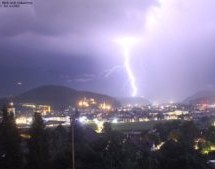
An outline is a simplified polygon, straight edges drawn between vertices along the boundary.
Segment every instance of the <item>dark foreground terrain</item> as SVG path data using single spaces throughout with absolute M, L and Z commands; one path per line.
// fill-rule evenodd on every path
M 147 129 L 137 132 L 124 132 L 114 131 L 109 123 L 104 123 L 103 133 L 98 134 L 88 127 L 80 124 L 77 121 L 73 122 L 72 127 L 66 128 L 60 126 L 50 129 L 45 126 L 40 114 L 35 113 L 33 122 L 30 129 L 17 129 L 14 119 L 13 114 L 8 113 L 5 108 L 2 112 L 3 119 L 0 124 L 0 169 L 68 169 L 73 167 L 73 149 L 74 151 L 75 169 L 174 169 L 206 169 L 211 168 L 207 161 L 215 158 L 214 150 L 215 140 L 215 127 L 208 125 L 208 128 L 199 128 L 193 121 L 174 121 L 157 124 L 151 129 Z M 74 136 L 74 150 L 72 145 Z

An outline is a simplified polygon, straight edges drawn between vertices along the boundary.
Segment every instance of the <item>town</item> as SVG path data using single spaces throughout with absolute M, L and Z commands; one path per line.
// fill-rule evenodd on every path
M 135 104 L 133 105 L 129 104 L 124 106 L 114 107 L 112 105 L 104 103 L 98 105 L 94 98 L 88 98 L 84 97 L 84 98 L 78 101 L 76 107 L 69 106 L 65 110 L 59 111 L 53 110 L 50 105 L 39 105 L 32 103 L 21 103 L 17 105 L 12 102 L 12 101 L 8 103 L 8 111 L 15 113 L 16 122 L 17 126 L 21 128 L 26 128 L 30 127 L 34 113 L 37 112 L 41 114 L 45 123 L 47 127 L 55 127 L 59 125 L 68 126 L 70 125 L 71 116 L 78 110 L 78 120 L 82 123 L 86 124 L 95 123 L 98 127 L 105 122 L 114 123 L 127 123 L 144 122 L 157 121 L 182 120 L 192 121 L 191 120 L 197 121 L 203 118 L 211 118 L 211 124 L 214 123 L 212 119 L 215 119 L 215 104 L 180 104 L 169 102 L 171 103 L 159 104 L 141 105 Z

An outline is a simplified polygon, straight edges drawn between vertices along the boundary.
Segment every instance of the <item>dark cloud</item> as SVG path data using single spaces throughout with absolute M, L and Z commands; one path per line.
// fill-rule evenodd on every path
M 190 0 L 189 2 L 185 0 L 131 0 L 45 0 L 35 0 L 33 5 L 29 5 L 18 8 L 1 8 L 0 15 L 0 56 L 1 60 L 0 65 L 0 73 L 1 77 L 0 90 L 0 95 L 5 95 L 17 93 L 44 84 L 59 84 L 81 89 L 105 93 L 112 95 L 130 95 L 131 91 L 127 75 L 125 69 L 123 69 L 124 59 L 122 55 L 123 51 L 114 41 L 115 38 L 125 36 L 133 36 L 139 39 L 138 44 L 131 49 L 131 55 L 130 62 L 132 70 L 136 78 L 136 82 L 138 87 L 138 95 L 143 95 L 154 100 L 180 100 L 194 92 L 206 88 L 215 86 L 215 79 L 213 78 L 215 61 L 215 40 L 214 36 L 215 32 L 214 9 L 215 2 L 211 0 L 204 2 L 200 0 Z M 18 82 L 22 82 L 22 85 L 17 85 Z
M 1 12 L 0 19 L 4 21 L 1 26 L 1 35 L 7 36 L 12 36 L 26 32 L 32 32 L 36 34 L 50 35 L 50 36 L 62 34 L 74 34 L 75 36 L 87 34 L 91 32 L 107 30 L 109 31 L 116 32 L 116 30 L 121 31 L 130 31 L 133 29 L 140 29 L 140 26 L 144 26 L 142 22 L 143 17 L 142 13 L 146 13 L 145 12 L 148 6 L 155 3 L 155 1 L 147 0 L 146 1 L 136 0 L 132 1 L 128 0 L 94 0 L 90 1 L 84 0 L 60 0 L 48 0 L 46 1 L 40 0 L 35 1 L 33 6 L 22 7 L 22 9 L 5 9 Z

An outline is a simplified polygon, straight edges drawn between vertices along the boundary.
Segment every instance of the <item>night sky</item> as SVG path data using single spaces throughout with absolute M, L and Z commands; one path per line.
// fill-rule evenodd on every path
M 19 8 L 4 8 L 0 7 L 0 96 L 16 95 L 21 92 L 43 85 L 53 84 L 62 85 L 81 90 L 87 90 L 107 94 L 113 96 L 131 96 L 131 88 L 126 70 L 124 64 L 123 52 L 121 47 L 113 40 L 120 37 L 134 37 L 138 39 L 138 43 L 133 46 L 130 55 L 130 65 L 136 80 L 136 84 L 138 89 L 137 96 L 143 96 L 154 101 L 180 101 L 199 90 L 215 89 L 215 0 L 157 0 L 85 0 L 35 0 L 32 5 L 25 5 Z

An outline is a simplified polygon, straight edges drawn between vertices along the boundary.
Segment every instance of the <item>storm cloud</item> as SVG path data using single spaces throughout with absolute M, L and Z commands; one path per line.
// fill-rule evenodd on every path
M 112 40 L 118 37 L 129 36 L 135 37 L 139 39 L 138 44 L 132 48 L 130 62 L 133 71 L 136 78 L 136 82 L 138 87 L 138 95 L 158 101 L 165 101 L 170 100 L 179 101 L 197 91 L 203 89 L 214 88 L 215 82 L 214 74 L 215 70 L 215 14 L 213 10 L 215 6 L 215 2 L 211 0 L 204 2 L 201 0 L 158 0 L 85 0 L 39 0 L 33 1 L 33 5 L 25 5 L 19 8 L 0 8 L 0 73 L 1 77 L 0 88 L 0 95 L 6 95 L 15 94 L 41 85 L 52 84 L 64 85 L 82 90 L 89 90 L 104 93 L 115 96 L 129 96 L 131 93 L 126 72 L 123 68 L 123 64 L 122 49 Z M 16 85 L 21 81 L 23 85 Z

